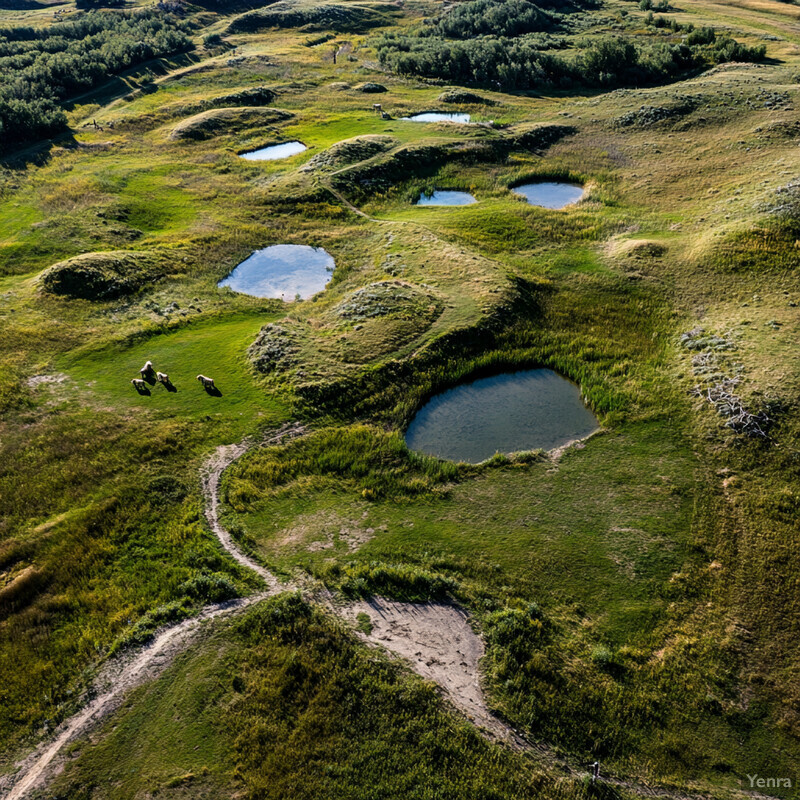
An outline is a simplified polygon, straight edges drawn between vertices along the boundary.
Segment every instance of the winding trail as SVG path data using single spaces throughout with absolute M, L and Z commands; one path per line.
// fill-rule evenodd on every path
M 103 669 L 93 685 L 97 696 L 57 728 L 54 737 L 43 743 L 19 764 L 16 776 L 10 776 L 14 782 L 5 798 L 9 800 L 21 800 L 47 780 L 63 760 L 62 752 L 67 745 L 86 733 L 122 704 L 126 695 L 134 688 L 157 677 L 180 651 L 185 649 L 209 620 L 238 612 L 265 598 L 267 594 L 259 594 L 245 598 L 207 606 L 197 615 L 161 631 L 154 640 L 132 656 L 126 655 L 113 661 Z
M 16 773 L 0 777 L 0 791 L 6 791 L 5 800 L 23 800 L 50 780 L 64 761 L 65 746 L 86 734 L 122 704 L 129 691 L 157 677 L 177 655 L 199 637 L 211 620 L 234 614 L 281 592 L 301 588 L 291 583 L 280 583 L 276 576 L 241 550 L 219 519 L 221 474 L 236 460 L 254 447 L 277 446 L 306 434 L 306 426 L 295 422 L 269 432 L 265 437 L 218 447 L 203 466 L 201 477 L 207 523 L 226 552 L 240 564 L 261 576 L 266 590 L 248 597 L 206 606 L 195 616 L 162 629 L 148 645 L 112 660 L 102 668 L 93 684 L 93 698 L 17 766 Z M 395 602 L 381 597 L 338 606 L 326 591 L 315 599 L 333 613 L 352 625 L 360 614 L 367 614 L 373 626 L 369 634 L 358 634 L 363 641 L 399 657 L 422 677 L 438 684 L 447 698 L 489 739 L 499 741 L 516 750 L 532 752 L 561 773 L 576 778 L 585 775 L 587 770 L 574 768 L 545 745 L 528 742 L 489 710 L 481 688 L 479 662 L 484 653 L 483 642 L 470 626 L 467 613 L 455 604 Z M 604 774 L 603 781 L 646 797 L 673 800 L 709 800 L 709 794 L 684 792 L 676 788 L 657 787 Z M 734 792 L 730 794 L 751 799 L 765 797 L 751 792 Z
M 63 761 L 63 752 L 66 746 L 92 729 L 105 717 L 118 708 L 132 689 L 157 677 L 169 664 L 178 653 L 187 648 L 210 620 L 240 612 L 250 606 L 293 586 L 280 584 L 276 577 L 241 551 L 219 520 L 219 484 L 222 473 L 230 464 L 254 446 L 271 446 L 302 435 L 306 428 L 296 422 L 270 432 L 265 438 L 217 448 L 207 462 L 201 474 L 203 492 L 206 499 L 206 517 L 212 530 L 225 550 L 239 563 L 257 573 L 266 585 L 266 590 L 250 597 L 208 605 L 195 616 L 162 629 L 153 640 L 142 648 L 114 659 L 102 668 L 92 686 L 93 699 L 56 729 L 54 735 L 41 744 L 17 766 L 17 773 L 0 777 L 0 791 L 6 791 L 5 800 L 21 800 L 45 783 Z
M 306 427 L 298 423 L 290 423 L 269 433 L 266 437 L 257 441 L 246 439 L 240 443 L 218 447 L 206 463 L 201 474 L 203 493 L 206 501 L 205 515 L 211 529 L 227 552 L 240 564 L 258 574 L 267 586 L 267 596 L 284 590 L 296 588 L 290 585 L 281 584 L 272 573 L 244 553 L 234 541 L 229 531 L 223 527 L 219 519 L 219 486 L 223 472 L 235 461 L 254 446 L 275 446 L 299 437 L 306 432 Z

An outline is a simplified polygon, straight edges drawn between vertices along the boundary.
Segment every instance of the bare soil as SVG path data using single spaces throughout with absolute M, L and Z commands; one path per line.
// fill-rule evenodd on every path
M 340 611 L 344 617 L 355 624 L 358 614 L 365 613 L 370 619 L 372 630 L 369 634 L 360 634 L 361 638 L 402 658 L 422 677 L 439 685 L 448 699 L 469 719 L 492 738 L 505 742 L 517 748 L 526 748 L 526 744 L 514 731 L 493 715 L 486 704 L 481 688 L 479 663 L 484 653 L 483 642 L 470 626 L 468 616 L 464 610 L 454 605 L 441 604 L 396 602 L 382 598 L 373 598 L 346 606 Z

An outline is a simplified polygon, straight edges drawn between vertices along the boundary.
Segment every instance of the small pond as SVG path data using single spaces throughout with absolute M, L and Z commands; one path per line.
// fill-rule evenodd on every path
M 476 203 L 478 201 L 471 194 L 462 191 L 440 190 L 436 190 L 429 196 L 422 193 L 417 201 L 417 205 L 424 206 L 462 206 Z
M 218 283 L 218 287 L 228 287 L 237 292 L 263 298 L 275 298 L 293 301 L 299 294 L 301 299 L 306 299 L 323 290 L 331 278 L 335 264 L 332 256 L 323 249 L 304 245 L 274 245 L 255 252 L 238 266 L 224 279 Z
M 423 112 L 407 117 L 402 118 L 403 120 L 423 123 L 442 122 L 450 122 L 466 124 L 470 122 L 470 114 L 465 113 L 447 112 Z
M 580 200 L 584 193 L 584 187 L 575 184 L 560 182 L 539 182 L 520 185 L 513 188 L 513 192 L 526 198 L 529 204 L 550 209 L 561 209 Z
M 481 379 L 457 386 L 430 399 L 414 417 L 406 433 L 406 442 L 409 448 L 449 460 L 478 463 L 496 454 L 539 449 L 549 450 L 586 436 L 598 429 L 598 421 L 590 410 L 583 404 L 578 386 L 550 369 L 533 369 Z
M 240 157 L 246 160 L 277 160 L 287 158 L 291 156 L 299 154 L 307 149 L 306 145 L 298 141 L 292 141 L 265 147 L 257 150 L 240 154 Z

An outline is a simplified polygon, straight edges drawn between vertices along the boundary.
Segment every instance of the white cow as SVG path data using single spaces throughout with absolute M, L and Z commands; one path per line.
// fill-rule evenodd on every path
M 145 380 L 135 378 L 131 380 L 132 385 L 138 390 L 145 390 L 147 387 Z
M 197 376 L 196 380 L 197 379 L 205 389 L 215 388 L 214 380 L 212 378 L 205 376 L 201 374 Z
M 156 380 L 163 384 L 169 384 L 170 380 L 168 374 L 160 372 L 156 372 Z
M 153 364 L 149 359 L 140 370 L 140 373 L 143 378 L 152 373 L 153 369 Z

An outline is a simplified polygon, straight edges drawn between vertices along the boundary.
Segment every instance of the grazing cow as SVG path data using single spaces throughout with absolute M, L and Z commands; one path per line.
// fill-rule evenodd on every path
M 140 370 L 140 373 L 143 378 L 149 375 L 153 372 L 153 364 L 149 359 Z
M 203 388 L 207 389 L 211 389 L 215 388 L 214 380 L 212 378 L 202 375 L 198 375 L 197 380 L 202 384 Z
M 170 380 L 168 374 L 160 372 L 156 372 L 156 380 L 163 384 L 169 384 Z
M 132 385 L 138 390 L 136 391 L 140 391 L 146 390 L 147 386 L 144 380 L 135 378 L 131 380 Z
M 373 111 L 376 112 L 381 112 L 382 110 L 382 104 L 380 103 L 374 103 L 373 106 Z

